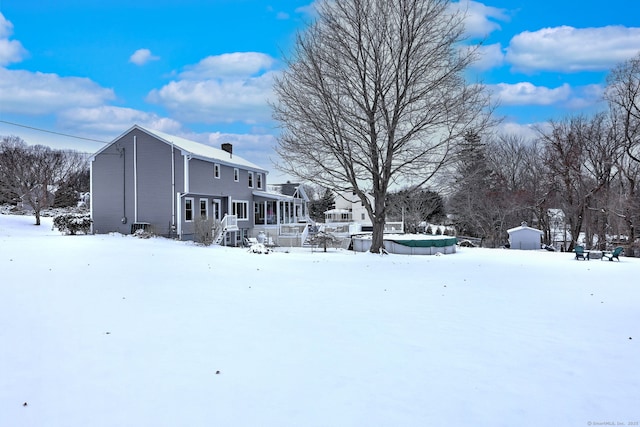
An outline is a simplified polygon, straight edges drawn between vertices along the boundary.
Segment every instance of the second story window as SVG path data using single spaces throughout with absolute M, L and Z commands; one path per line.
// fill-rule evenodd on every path
M 249 188 L 253 188 L 254 186 L 254 176 L 253 172 L 249 171 L 248 174 L 248 186 Z
M 238 168 L 234 168 L 234 180 L 235 182 L 239 182 L 239 170 Z
M 214 164 L 213 167 L 213 174 L 215 179 L 220 179 L 220 164 Z
M 263 174 L 259 173 L 257 175 L 257 187 L 258 189 L 262 189 L 263 188 L 262 183 L 262 175 Z

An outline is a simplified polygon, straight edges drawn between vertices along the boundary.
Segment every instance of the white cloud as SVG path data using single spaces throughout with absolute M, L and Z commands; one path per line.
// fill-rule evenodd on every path
M 497 127 L 497 132 L 504 135 L 514 135 L 520 137 L 526 141 L 532 141 L 538 138 L 538 133 L 536 129 L 547 126 L 547 123 L 522 124 L 514 122 L 501 122 Z
M 269 120 L 271 113 L 268 103 L 273 97 L 272 86 L 276 72 L 270 69 L 276 61 L 268 55 L 251 52 L 249 53 L 234 53 L 208 57 L 179 74 L 179 78 L 158 89 L 151 91 L 146 99 L 150 102 L 162 105 L 180 119 L 185 121 L 210 123 L 219 122 L 235 122 L 256 123 Z
M 505 9 L 488 6 L 472 0 L 462 0 L 451 4 L 452 11 L 466 13 L 465 26 L 465 33 L 471 37 L 484 37 L 492 32 L 501 28 L 497 21 L 508 21 L 509 19 Z
M 89 132 L 93 134 L 109 135 L 112 137 L 121 133 L 135 124 L 174 134 L 181 130 L 181 124 L 175 120 L 161 117 L 156 114 L 133 109 L 114 106 L 101 106 L 90 108 L 72 108 L 62 111 L 59 115 L 60 124 L 67 128 L 79 130 L 85 133 Z
M 320 2 L 319 0 L 316 0 L 307 5 L 301 6 L 295 9 L 295 12 L 313 17 L 317 16 L 317 13 Z
M 550 105 L 566 101 L 571 96 L 571 89 L 568 84 L 564 84 L 558 88 L 552 89 L 540 86 L 536 86 L 528 82 L 523 82 L 514 84 L 501 83 L 494 85 L 489 85 L 489 87 L 502 105 Z
M 0 12 L 0 39 L 2 39 L 9 38 L 13 33 L 13 24 L 5 18 L 2 12 Z
M 579 29 L 568 26 L 546 28 L 533 32 L 526 31 L 513 37 L 507 49 L 506 60 L 513 65 L 513 69 L 526 72 L 543 71 L 576 72 L 581 71 L 598 71 L 610 69 L 616 64 L 624 61 L 636 55 L 640 49 L 640 28 L 629 28 L 621 26 L 611 26 Z
M 245 77 L 255 75 L 263 71 L 271 68 L 275 63 L 275 59 L 268 55 L 257 52 L 237 52 L 211 56 L 203 59 L 198 63 L 194 65 L 185 67 L 187 69 L 179 75 L 182 79 L 198 80 L 223 77 Z
M 481 45 L 478 50 L 478 60 L 472 64 L 472 68 L 476 69 L 481 71 L 502 66 L 504 62 L 504 55 L 500 42 L 495 44 L 487 45 Z
M 144 65 L 150 61 L 161 59 L 157 56 L 153 55 L 149 49 L 138 49 L 130 56 L 129 61 L 139 66 Z
M 87 78 L 69 77 L 61 77 L 56 74 L 51 74 L 18 70 L 9 70 L 0 68 L 0 112 L 36 115 L 54 113 L 62 109 L 73 107 L 79 107 L 97 106 L 102 104 L 107 100 L 115 99 L 114 90 L 104 88 Z
M 284 12 L 279 12 L 276 14 L 276 18 L 279 20 L 288 20 L 290 17 L 288 13 Z
M 13 33 L 13 24 L 5 18 L 3 14 L 0 11 L 0 66 L 5 66 L 11 63 L 19 62 L 27 55 L 27 51 L 23 47 L 19 41 L 13 40 L 9 40 L 9 38 Z
M 604 91 L 605 89 L 603 85 L 597 84 L 590 84 L 592 85 L 581 86 L 573 88 L 571 98 L 566 102 L 566 107 L 573 110 L 586 110 L 594 107 L 604 106 L 605 102 L 603 98 Z

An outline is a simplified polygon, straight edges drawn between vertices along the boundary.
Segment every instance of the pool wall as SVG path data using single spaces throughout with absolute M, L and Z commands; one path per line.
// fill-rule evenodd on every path
M 447 254 L 452 254 L 456 252 L 457 239 L 450 237 L 444 237 L 442 238 L 414 239 L 408 239 L 396 238 L 392 239 L 384 238 L 384 245 L 387 252 L 396 254 L 417 255 L 435 255 L 436 253 Z M 370 250 L 372 242 L 370 238 L 353 237 L 353 250 L 357 252 L 365 252 Z

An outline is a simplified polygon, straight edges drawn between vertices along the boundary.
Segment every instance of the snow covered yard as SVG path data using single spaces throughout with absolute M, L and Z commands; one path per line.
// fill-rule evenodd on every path
M 640 260 L 622 257 L 620 262 L 573 260 L 572 254 L 560 253 L 460 248 L 457 254 L 442 256 L 376 255 L 333 250 L 326 253 L 300 250 L 262 255 L 235 248 L 205 247 L 158 238 L 142 239 L 117 235 L 65 236 L 51 229 L 51 218 L 44 218 L 42 227 L 32 226 L 33 218 L 0 214 L 0 426 L 428 426 L 581 426 L 605 422 L 640 422 L 640 296 L 638 280 Z

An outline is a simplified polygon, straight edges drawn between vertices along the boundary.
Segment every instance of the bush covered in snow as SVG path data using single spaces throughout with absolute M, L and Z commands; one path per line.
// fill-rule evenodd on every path
M 92 222 L 89 214 L 84 214 L 66 213 L 55 216 L 53 222 L 54 227 L 64 234 L 76 235 L 80 230 L 83 234 L 89 234 L 91 223 Z
M 248 252 L 258 254 L 268 254 L 272 252 L 271 249 L 260 243 L 254 243 L 256 244 L 252 244 L 248 250 Z

